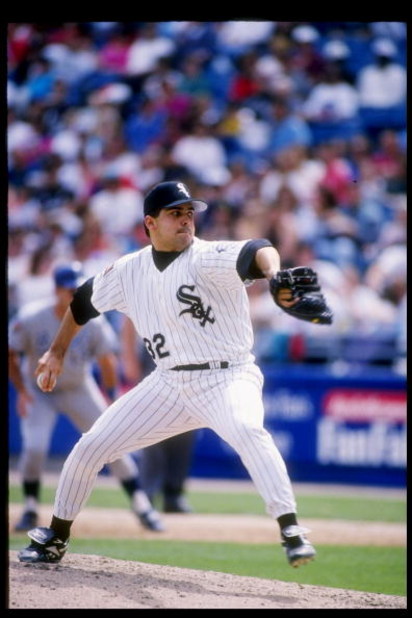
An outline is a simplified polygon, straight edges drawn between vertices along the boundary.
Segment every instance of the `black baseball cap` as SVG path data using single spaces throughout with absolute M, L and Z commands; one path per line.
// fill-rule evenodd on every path
M 161 182 L 151 189 L 144 199 L 144 215 L 156 216 L 162 209 L 169 209 L 185 203 L 191 203 L 196 211 L 200 212 L 206 210 L 208 206 L 206 202 L 192 198 L 188 188 L 183 182 L 175 181 Z

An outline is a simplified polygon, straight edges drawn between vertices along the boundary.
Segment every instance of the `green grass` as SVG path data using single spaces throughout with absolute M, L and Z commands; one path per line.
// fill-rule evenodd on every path
M 298 508 L 300 518 L 316 518 L 392 522 L 406 523 L 406 500 L 390 498 L 386 499 L 357 496 L 340 496 L 321 493 L 314 495 L 297 494 Z M 188 492 L 188 498 L 195 511 L 199 513 L 230 514 L 250 514 L 265 515 L 264 503 L 257 494 L 228 492 L 224 493 L 194 492 Z M 87 504 L 89 506 L 108 508 L 128 508 L 128 501 L 124 492 L 116 488 L 107 488 L 95 487 Z M 21 488 L 12 484 L 9 489 L 9 502 L 20 503 L 22 499 Z M 44 504 L 52 504 L 54 499 L 54 489 L 49 487 L 43 487 L 41 499 Z
M 160 540 L 112 539 L 75 539 L 71 541 L 70 550 L 74 553 L 102 555 L 117 559 L 202 570 L 219 572 L 312 585 L 406 596 L 406 550 L 402 548 L 317 545 L 317 559 L 309 565 L 294 570 L 288 565 L 280 548 L 261 544 L 257 545 L 209 542 L 195 542 Z M 10 540 L 10 549 L 22 549 L 22 536 L 13 535 Z
M 318 558 L 308 566 L 296 570 L 288 566 L 280 546 L 208 542 L 197 542 L 142 539 L 83 539 L 73 538 L 70 547 L 71 552 L 103 555 L 118 559 L 229 573 L 248 576 L 339 588 L 406 596 L 406 547 L 386 547 L 317 545 Z M 323 492 L 315 495 L 297 494 L 300 518 L 323 518 L 406 523 L 406 501 L 401 499 L 332 495 Z M 265 515 L 264 506 L 259 496 L 253 493 L 219 492 L 214 493 L 190 491 L 187 497 L 197 513 L 248 514 Z M 95 487 L 87 505 L 105 508 L 129 508 L 128 500 L 123 492 L 115 488 Z M 10 538 L 10 548 L 18 550 L 26 544 L 26 537 L 14 534 Z M 21 489 L 17 486 L 9 486 L 9 502 L 22 502 Z M 54 488 L 42 487 L 42 503 L 52 503 L 54 498 Z

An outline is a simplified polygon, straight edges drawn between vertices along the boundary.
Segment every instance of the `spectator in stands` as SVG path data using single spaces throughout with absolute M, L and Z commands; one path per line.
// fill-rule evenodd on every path
M 188 129 L 187 132 L 180 137 L 173 146 L 172 153 L 173 158 L 178 164 L 183 165 L 195 176 L 197 180 L 202 181 L 215 172 L 218 174 L 222 173 L 228 179 L 229 175 L 226 168 L 227 161 L 225 149 L 222 144 L 213 132 L 213 128 L 200 119 L 196 119 Z
M 276 53 L 275 38 L 273 33 L 264 46 L 262 51 L 258 54 L 254 69 L 257 76 L 262 86 L 267 93 L 271 95 L 275 95 L 284 89 L 286 84 L 289 91 L 294 90 L 292 70 L 291 72 L 289 64 L 287 68 Z
M 210 83 L 204 68 L 205 60 L 205 55 L 201 52 L 194 52 L 191 54 L 186 56 L 179 65 L 182 76 L 177 89 L 192 96 L 210 96 L 211 90 Z
M 86 278 L 90 277 L 116 259 L 121 255 L 117 240 L 114 236 L 103 231 L 100 223 L 90 208 L 89 201 L 78 206 L 78 215 L 82 221 L 82 228 L 80 232 L 73 241 L 73 259 L 81 262 Z M 124 240 L 125 242 L 129 239 L 129 235 Z
M 340 38 L 333 36 L 326 41 L 322 49 L 322 55 L 325 62 L 332 62 L 338 67 L 342 78 L 348 83 L 353 84 L 353 78 L 352 74 L 348 68 L 351 58 L 351 52 L 350 48 L 343 38 Z
M 405 192 L 404 194 L 391 195 L 387 202 L 393 213 L 392 217 L 381 227 L 378 240 L 376 244 L 376 250 L 377 252 L 385 248 L 396 245 L 402 245 L 406 246 L 407 240 L 407 196 Z
M 276 22 L 252 20 L 238 20 L 236 21 L 218 22 L 217 27 L 216 40 L 217 52 L 228 56 L 234 58 L 248 51 L 253 47 L 266 42 L 276 27 Z
M 180 83 L 172 75 L 159 81 L 159 90 L 155 99 L 157 106 L 167 115 L 167 123 L 175 126 L 176 136 L 181 133 L 185 125 L 191 118 L 193 114 L 192 108 L 196 101 L 200 101 L 203 99 L 194 97 L 188 92 L 181 91 L 179 87 Z M 162 141 L 166 142 L 171 133 L 171 127 L 167 126 L 167 130 Z
M 341 267 L 350 266 L 359 267 L 361 258 L 361 239 L 358 220 L 354 217 L 351 217 L 340 205 L 333 192 L 320 184 L 317 191 L 317 198 L 315 202 L 316 222 L 316 228 L 313 240 L 313 244 L 315 256 L 320 259 L 327 260 Z
M 173 40 L 159 33 L 159 25 L 155 22 L 145 22 L 139 26 L 136 30 L 134 38 L 128 50 L 126 65 L 126 73 L 129 82 L 135 93 L 138 93 L 143 79 L 149 75 L 154 69 L 158 60 L 162 57 L 171 57 L 175 51 L 175 44 Z
M 365 283 L 383 297 L 387 298 L 396 304 L 398 304 L 406 292 L 407 258 L 407 252 L 406 243 L 401 242 L 382 249 L 371 264 L 365 274 Z
M 303 238 L 301 229 L 302 223 L 299 211 L 299 201 L 291 188 L 285 184 L 280 187 L 276 197 L 270 205 L 266 208 L 266 212 L 264 216 L 264 225 L 262 237 L 269 239 L 282 253 L 282 264 L 287 267 L 293 263 L 294 258 L 299 243 Z
M 27 182 L 32 189 L 33 197 L 40 203 L 42 213 L 48 214 L 54 211 L 65 209 L 71 210 L 75 200 L 75 196 L 74 192 L 59 176 L 59 171 L 63 162 L 61 156 L 55 153 L 52 153 L 43 159 L 43 166 L 39 173 L 33 173 Z
M 146 149 L 152 145 L 161 143 L 164 135 L 167 119 L 167 114 L 165 109 L 160 107 L 156 100 L 149 97 L 144 97 L 136 103 L 132 112 L 128 116 L 124 124 L 124 131 L 125 139 L 129 148 L 137 153 L 143 153 Z
M 27 93 L 27 102 L 42 100 L 48 97 L 51 93 L 56 81 L 56 76 L 50 62 L 45 58 L 40 56 L 29 66 L 28 77 L 25 86 Z
M 257 194 L 258 181 L 256 176 L 248 169 L 246 157 L 239 156 L 232 159 L 228 166 L 231 177 L 223 187 L 221 192 L 222 198 L 233 210 L 241 212 L 247 200 Z
M 344 294 L 350 310 L 352 320 L 350 332 L 355 332 L 383 337 L 390 335 L 395 337 L 400 325 L 402 305 L 405 294 L 406 279 L 404 277 L 404 273 L 400 274 L 402 280 L 388 280 L 388 286 L 380 288 L 371 285 L 370 277 L 375 276 L 371 272 L 362 277 L 357 269 L 347 268 L 345 272 L 348 284 L 345 289 Z M 394 292 L 393 297 L 389 298 L 392 290 Z M 366 313 L 364 307 L 368 308 Z
M 129 149 L 123 133 L 120 128 L 119 131 L 113 134 L 110 138 L 106 140 L 102 149 L 100 169 L 104 172 L 106 170 L 115 170 L 118 175 L 123 179 L 124 183 L 134 187 L 139 187 L 139 175 L 141 168 L 142 155 L 137 152 L 133 149 Z
M 388 193 L 406 193 L 406 152 L 401 139 L 398 133 L 392 129 L 384 129 L 378 135 L 375 149 L 371 156 L 371 160 L 375 168 L 377 173 L 382 179 L 385 184 L 385 188 Z
M 374 61 L 360 70 L 357 79 L 357 85 L 360 106 L 369 110 L 388 112 L 382 116 L 382 127 L 392 126 L 390 114 L 391 110 L 403 111 L 406 100 L 407 72 L 405 68 L 396 58 L 397 51 L 396 46 L 391 39 L 379 38 L 372 42 L 372 51 L 374 55 Z
M 314 151 L 314 157 L 318 160 L 322 161 L 325 165 L 325 171 L 321 181 L 321 185 L 329 189 L 334 195 L 338 202 L 343 201 L 347 199 L 347 193 L 349 184 L 353 181 L 352 169 L 346 157 L 345 148 L 345 141 L 341 139 L 339 140 L 329 140 L 318 144 Z
M 237 57 L 235 61 L 236 72 L 231 83 L 229 93 L 229 100 L 238 104 L 246 102 L 250 100 L 260 92 L 260 82 L 258 73 L 256 69 L 256 65 L 258 58 L 257 53 L 253 50 L 248 50 L 248 51 Z
M 180 65 L 181 61 L 185 58 L 194 54 L 200 54 L 204 59 L 207 62 L 215 57 L 216 49 L 216 32 L 218 25 L 214 22 L 190 21 L 182 22 L 170 22 L 161 24 L 161 31 L 166 35 L 171 37 L 176 42 L 175 55 L 176 65 Z
M 296 145 L 300 145 L 306 148 L 312 145 L 312 134 L 308 124 L 304 118 L 302 118 L 300 114 L 293 110 L 290 100 L 287 97 L 275 96 L 272 101 L 271 112 L 270 133 L 268 141 L 267 150 L 267 154 L 275 155 L 283 149 Z
M 290 37 L 294 44 L 287 61 L 287 71 L 294 83 L 299 98 L 303 99 L 307 97 L 313 86 L 317 84 L 323 73 L 325 64 L 325 60 L 318 48 L 320 37 L 319 31 L 312 25 L 306 24 L 302 24 L 293 28 L 291 32 Z
M 104 173 L 101 179 L 102 187 L 90 199 L 90 209 L 100 224 L 104 233 L 114 236 L 118 242 L 124 242 L 135 224 L 143 220 L 143 198 L 140 190 L 123 182 L 122 177 L 116 169 L 108 168 Z
M 80 87 L 83 79 L 99 70 L 98 53 L 87 27 L 85 23 L 66 23 L 62 25 L 60 42 L 50 42 L 44 47 L 43 54 L 50 62 L 55 74 L 71 87 L 74 97 L 77 97 L 77 93 L 73 92 Z
M 142 95 L 143 95 L 154 100 L 158 99 L 162 94 L 164 82 L 172 83 L 177 89 L 183 77 L 181 71 L 175 68 L 174 63 L 170 57 L 160 57 L 157 61 L 155 67 L 145 79 L 142 85 Z
M 300 203 L 311 207 L 315 194 L 318 185 L 325 173 L 325 164 L 308 156 L 307 149 L 301 145 L 296 144 L 280 150 L 273 158 L 267 170 L 263 175 L 260 182 L 259 190 L 261 198 L 268 203 L 272 202 L 276 197 L 281 186 L 286 185 L 290 187 L 296 196 Z
M 347 199 L 339 203 L 339 208 L 353 223 L 357 228 L 357 236 L 359 244 L 358 251 L 358 259 L 356 264 L 363 272 L 374 258 L 375 248 L 379 240 L 380 235 L 385 224 L 393 219 L 393 214 L 392 209 L 387 202 L 374 196 L 364 195 L 362 191 L 362 185 L 359 181 L 355 183 L 349 183 L 347 193 Z
M 27 270 L 22 277 L 14 281 L 15 285 L 16 301 L 18 309 L 29 302 L 52 296 L 53 292 L 53 287 L 50 281 L 50 272 L 55 264 L 56 257 L 53 251 L 53 247 L 50 241 L 43 242 L 40 240 L 37 247 L 30 253 Z
M 340 63 L 329 60 L 326 64 L 323 74 L 320 79 L 319 83 L 315 85 L 303 102 L 301 110 L 305 119 L 309 122 L 315 144 L 328 139 L 340 138 L 347 139 L 357 133 L 360 129 L 358 112 L 359 108 L 359 99 L 357 89 L 344 79 Z
M 162 181 L 177 180 L 179 179 L 186 183 L 190 184 L 191 178 L 191 174 L 186 166 L 177 162 L 173 155 L 173 146 L 167 143 L 159 148 L 159 182 Z
M 367 134 L 362 132 L 355 135 L 346 140 L 345 139 L 346 153 L 346 157 L 350 166 L 353 179 L 355 181 L 359 179 L 361 166 L 365 162 L 369 163 L 372 159 L 373 145 L 371 138 Z
M 131 43 L 131 34 L 124 28 L 120 26 L 112 30 L 99 49 L 98 56 L 100 69 L 105 72 L 122 76 L 125 74 L 126 67 L 129 50 Z
M 41 225 L 41 207 L 39 201 L 33 198 L 30 188 L 24 184 L 17 184 L 9 183 L 8 192 L 8 222 L 10 229 L 34 229 Z
M 45 153 L 42 145 L 43 137 L 40 131 L 27 119 L 26 115 L 19 112 L 13 107 L 8 109 L 7 120 L 7 153 L 9 174 L 14 176 L 12 182 L 21 184 L 27 181 L 28 174 L 33 170 L 40 169 L 39 159 Z

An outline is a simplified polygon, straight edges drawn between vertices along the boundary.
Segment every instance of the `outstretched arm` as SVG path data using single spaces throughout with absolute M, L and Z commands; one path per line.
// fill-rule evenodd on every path
M 266 279 L 270 280 L 280 269 L 280 257 L 278 251 L 273 247 L 267 246 L 261 248 L 257 250 L 255 257 L 255 263 Z
M 62 372 L 64 359 L 65 354 L 73 338 L 87 321 L 98 316 L 99 312 L 94 308 L 91 302 L 91 297 L 93 289 L 93 278 L 90 278 L 77 289 L 73 297 L 73 299 L 62 320 L 58 331 L 50 347 L 39 360 L 35 373 L 35 376 L 45 373 L 39 386 L 44 392 L 49 392 L 53 390 L 58 376 Z
M 70 306 L 66 311 L 57 333 L 50 347 L 41 357 L 38 362 L 35 374 L 37 376 L 44 373 L 45 375 L 42 381 L 41 390 L 48 392 L 53 390 L 57 377 L 62 371 L 65 354 L 73 338 L 82 327 L 74 319 Z
M 257 250 L 255 257 L 255 263 L 267 280 L 270 281 L 280 270 L 280 257 L 278 251 L 273 247 L 265 246 Z M 279 304 L 286 308 L 288 308 L 296 304 L 297 299 L 294 299 L 291 290 L 287 288 L 279 289 L 278 300 Z

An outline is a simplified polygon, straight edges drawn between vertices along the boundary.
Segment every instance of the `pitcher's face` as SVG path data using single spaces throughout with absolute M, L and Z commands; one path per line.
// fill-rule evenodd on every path
M 150 233 L 150 239 L 155 249 L 159 251 L 182 251 L 188 247 L 193 240 L 195 231 L 194 214 L 194 207 L 189 203 L 167 209 L 167 208 L 162 209 L 157 217 L 146 215 L 144 222 Z

